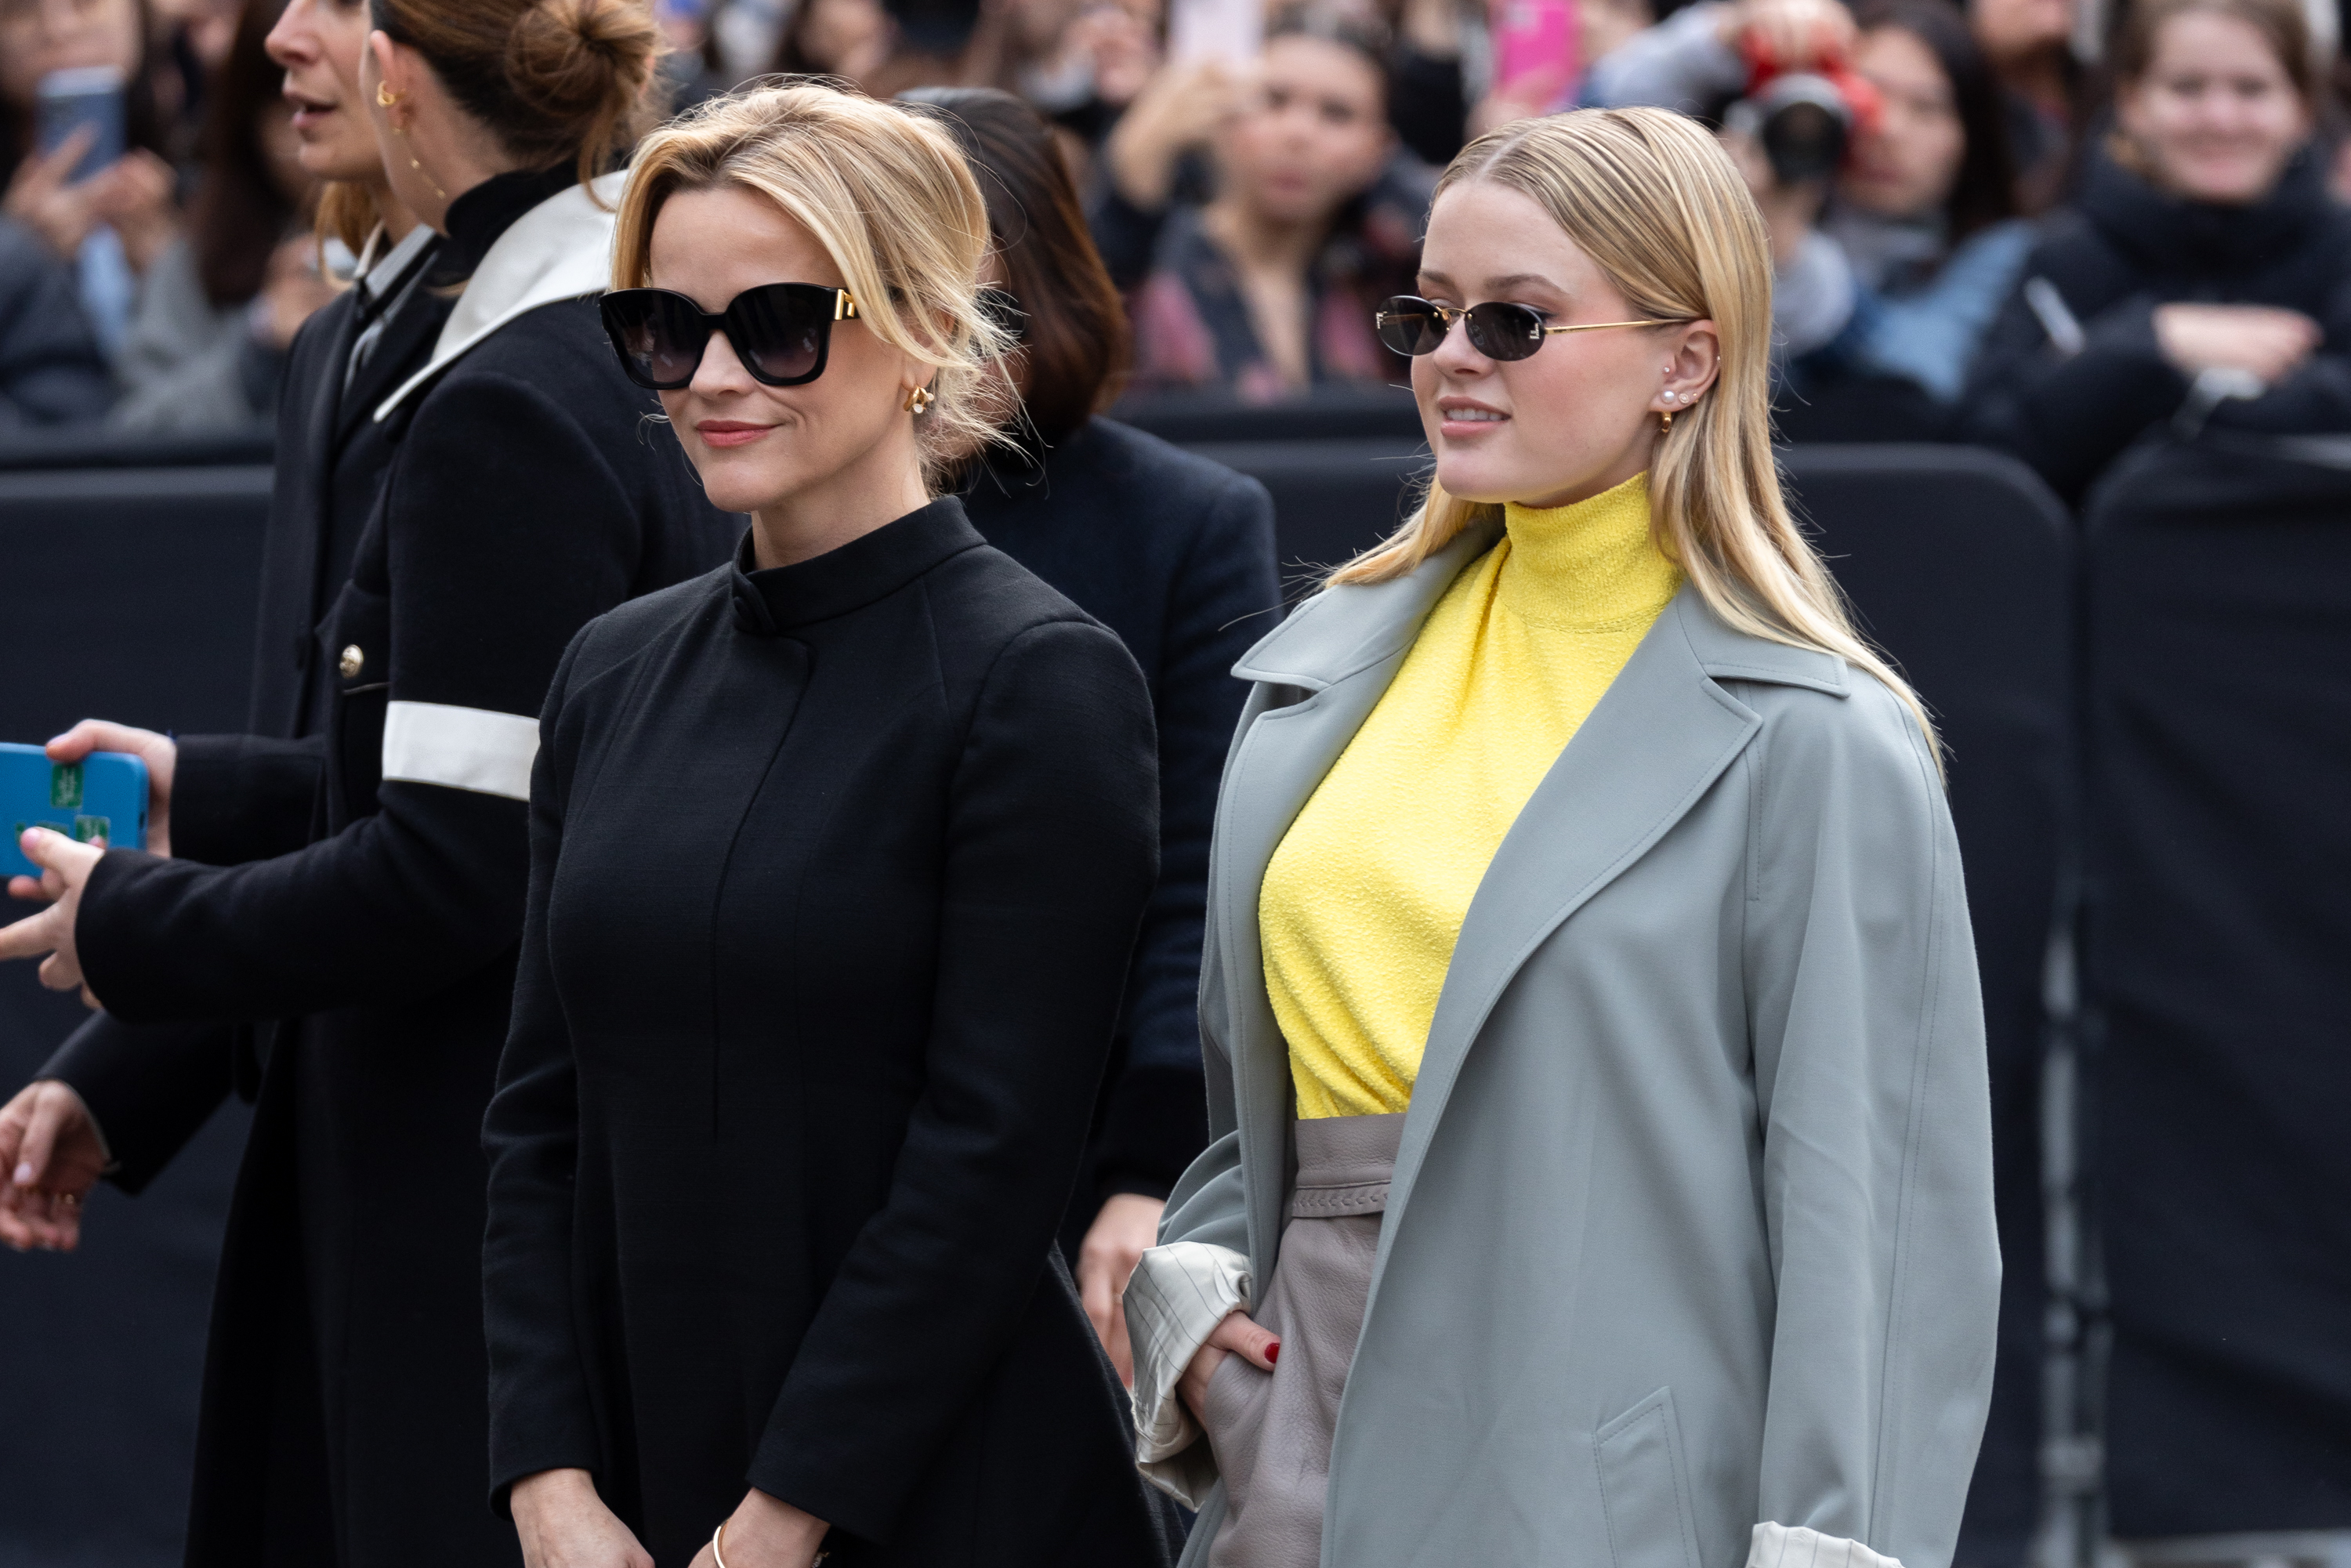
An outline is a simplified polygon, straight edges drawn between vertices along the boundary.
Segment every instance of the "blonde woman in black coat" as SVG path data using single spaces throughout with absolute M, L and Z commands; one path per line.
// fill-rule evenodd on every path
M 484 1506 L 487 1413 L 479 1296 L 484 1194 L 478 1137 L 509 1009 L 528 864 L 525 804 L 538 706 L 567 642 L 591 616 L 722 558 L 726 529 L 682 463 L 638 440 L 653 402 L 613 367 L 590 299 L 606 282 L 617 177 L 584 186 L 634 131 L 658 37 L 643 0 L 376 0 L 356 83 L 395 197 L 441 237 L 423 286 L 457 298 L 420 369 L 388 387 L 350 381 L 369 400 L 360 417 L 392 450 L 340 594 L 312 631 L 327 716 L 318 739 L 191 749 L 184 780 L 170 741 L 146 740 L 172 854 L 36 840 L 57 904 L 5 930 L 5 957 L 47 952 L 44 978 L 85 988 L 122 1023 L 266 1022 L 210 1062 L 210 1077 L 141 1076 L 136 1050 L 56 1071 L 110 1079 L 98 1101 L 201 1117 L 231 1075 L 259 1102 L 225 1243 L 207 1366 L 187 1556 L 196 1568 L 284 1562 L 356 1568 L 512 1563 L 513 1536 Z M 201 840 L 226 864 L 186 859 Z M 82 1121 L 83 1149 L 108 1129 Z
M 1161 1561 L 1163 1547 L 1132 1461 L 1119 1391 L 1055 1248 L 1157 858 L 1150 695 L 1116 636 L 983 540 L 938 480 L 991 424 L 981 370 L 1004 346 L 974 287 L 988 230 L 979 193 L 954 142 L 935 122 L 853 94 L 802 84 L 715 102 L 650 138 L 637 153 L 604 314 L 624 364 L 653 388 L 715 502 L 754 515 L 733 566 L 601 617 L 572 643 L 546 705 L 533 788 L 531 886 L 513 1030 L 484 1133 L 492 1165 L 486 1286 L 492 1362 L 492 1481 L 510 1506 L 530 1568 L 808 1568 L 811 1563 L 1116 1568 Z

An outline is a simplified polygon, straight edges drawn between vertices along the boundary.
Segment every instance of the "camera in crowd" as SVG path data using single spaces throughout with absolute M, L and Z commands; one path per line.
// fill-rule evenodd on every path
M 1761 147 L 1777 181 L 1784 186 L 1826 180 L 1842 166 L 1855 134 L 1873 127 L 1884 108 L 1876 86 L 1854 72 L 1842 56 L 1815 59 L 1796 69 L 1783 65 L 1750 40 L 1746 51 L 1751 68 L 1746 94 L 1725 111 L 1726 128 L 1751 138 Z

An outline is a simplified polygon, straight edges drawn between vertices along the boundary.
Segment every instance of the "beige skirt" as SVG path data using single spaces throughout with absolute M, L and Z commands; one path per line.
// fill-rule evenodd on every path
M 1338 1409 L 1360 1333 L 1404 1117 L 1403 1113 L 1301 1120 L 1294 1124 L 1299 1170 L 1274 1274 L 1252 1317 L 1281 1343 L 1272 1373 L 1262 1372 L 1238 1355 L 1226 1356 L 1206 1392 L 1203 1424 L 1227 1489 L 1226 1514 L 1211 1547 L 1207 1568 L 1318 1568 L 1328 1470 Z

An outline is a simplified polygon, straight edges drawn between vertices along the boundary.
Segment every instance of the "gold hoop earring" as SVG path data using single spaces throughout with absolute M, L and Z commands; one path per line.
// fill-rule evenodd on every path
M 379 107 L 390 109 L 397 106 L 401 100 L 400 97 L 390 89 L 387 84 L 380 82 L 376 94 L 376 101 Z
M 919 386 L 911 390 L 902 404 L 904 409 L 917 416 L 924 414 L 935 401 L 935 394 L 926 387 Z
M 1672 411 L 1661 411 L 1660 414 L 1661 422 L 1661 435 L 1669 434 L 1674 416 Z

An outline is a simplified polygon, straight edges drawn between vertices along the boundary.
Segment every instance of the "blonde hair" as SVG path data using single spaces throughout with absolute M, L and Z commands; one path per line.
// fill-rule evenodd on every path
M 960 457 L 1002 438 L 1008 376 L 988 377 L 1011 345 L 980 308 L 977 280 L 991 239 L 984 198 L 956 141 L 934 120 L 843 88 L 801 78 L 712 99 L 648 136 L 637 149 L 617 223 L 613 287 L 643 287 L 650 281 L 650 238 L 662 204 L 678 192 L 737 186 L 765 195 L 816 238 L 841 271 L 865 327 L 887 344 L 935 368 L 934 403 L 916 422 L 925 481 L 935 488 Z
M 1624 296 L 1634 317 L 1674 320 L 1712 319 L 1720 340 L 1719 375 L 1710 393 L 1674 418 L 1651 463 L 1652 530 L 1659 549 L 1678 564 L 1713 612 L 1736 629 L 1779 643 L 1837 655 L 1883 681 L 1907 709 L 1939 756 L 1930 718 L 1906 682 L 1855 630 L 1838 590 L 1788 511 L 1771 444 L 1769 397 L 1771 269 L 1762 217 L 1727 154 L 1696 121 L 1665 110 L 1584 110 L 1513 123 L 1478 138 L 1452 161 L 1436 192 L 1486 180 L 1526 195 L 1546 210 Z M 1449 497 L 1432 477 L 1420 508 L 1393 537 L 1331 574 L 1332 583 L 1373 583 L 1408 574 L 1474 523 L 1500 519 L 1501 507 Z

